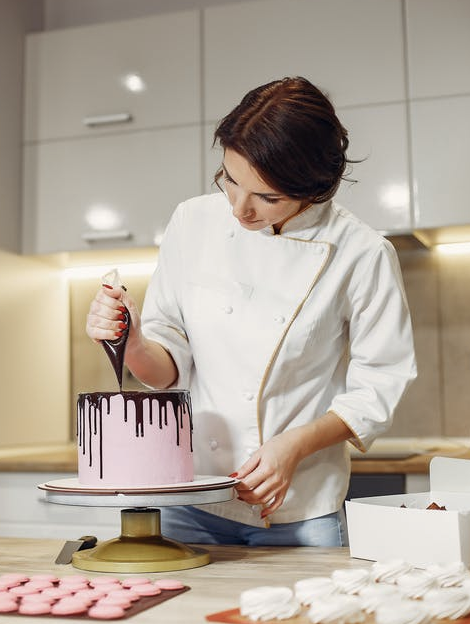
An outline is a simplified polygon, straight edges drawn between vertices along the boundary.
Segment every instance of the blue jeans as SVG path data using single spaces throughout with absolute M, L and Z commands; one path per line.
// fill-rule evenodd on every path
M 161 533 L 165 537 L 185 543 L 202 544 L 230 544 L 256 546 L 302 546 L 335 547 L 347 545 L 344 511 L 343 510 L 320 517 L 298 522 L 279 524 L 273 524 L 268 528 L 255 527 L 220 517 L 190 506 L 161 508 Z

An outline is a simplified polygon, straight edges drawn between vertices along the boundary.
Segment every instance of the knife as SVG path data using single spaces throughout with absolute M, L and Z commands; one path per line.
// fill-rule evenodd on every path
M 82 550 L 93 548 L 97 543 L 97 538 L 94 536 L 83 536 L 76 540 L 70 540 L 66 541 L 55 561 L 56 564 L 70 564 L 72 561 L 72 557 L 75 552 Z

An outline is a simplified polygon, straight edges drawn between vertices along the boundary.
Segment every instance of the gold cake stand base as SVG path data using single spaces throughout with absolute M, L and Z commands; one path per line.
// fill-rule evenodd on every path
M 94 548 L 75 552 L 72 559 L 72 565 L 76 568 L 93 571 L 131 573 L 136 572 L 157 572 L 181 570 L 203 566 L 210 563 L 210 554 L 201 549 L 194 548 L 173 540 L 161 536 L 160 510 L 149 508 L 121 509 L 121 536 L 107 541 L 101 542 Z

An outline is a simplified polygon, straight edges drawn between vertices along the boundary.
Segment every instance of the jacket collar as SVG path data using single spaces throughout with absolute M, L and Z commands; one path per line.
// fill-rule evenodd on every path
M 278 235 L 272 226 L 268 226 L 259 232 L 269 236 L 282 236 L 290 238 L 296 238 L 304 240 L 310 240 L 314 237 L 319 225 L 326 219 L 331 205 L 331 200 L 327 201 L 328 202 L 312 204 L 302 211 L 289 218 L 283 225 Z

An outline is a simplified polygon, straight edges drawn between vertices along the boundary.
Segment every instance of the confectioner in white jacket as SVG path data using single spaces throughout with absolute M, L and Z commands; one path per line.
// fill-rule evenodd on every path
M 223 192 L 191 199 L 178 206 L 168 227 L 159 254 L 157 269 L 149 286 L 143 307 L 142 324 L 144 335 L 161 343 L 171 354 L 180 372 L 175 387 L 190 388 L 193 408 L 195 470 L 197 475 L 227 475 L 237 470 L 264 441 L 284 430 L 303 425 L 331 410 L 347 424 L 355 435 L 349 441 L 365 451 L 376 437 L 387 430 L 400 397 L 416 373 L 411 323 L 396 252 L 388 241 L 333 201 L 313 205 L 288 220 L 277 235 L 271 226 L 256 232 L 244 229 L 233 216 L 231 207 Z M 269 517 L 272 523 L 294 522 L 338 511 L 348 488 L 350 470 L 347 443 L 341 443 L 312 454 L 300 463 L 282 507 Z M 251 525 L 264 526 L 258 510 L 237 499 L 226 503 L 201 506 L 205 511 Z

